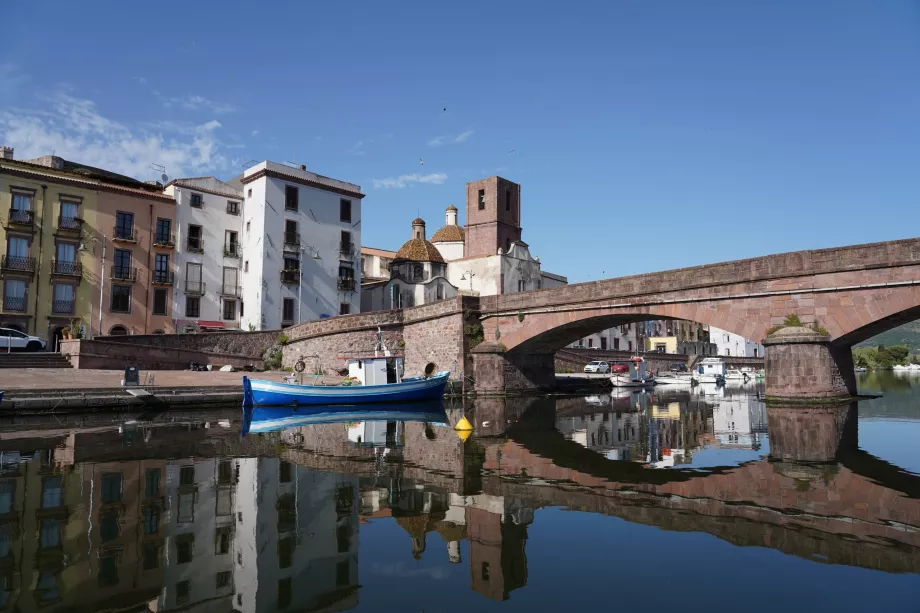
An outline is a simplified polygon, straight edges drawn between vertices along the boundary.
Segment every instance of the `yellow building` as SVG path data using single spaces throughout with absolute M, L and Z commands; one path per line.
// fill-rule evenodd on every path
M 677 353 L 677 346 L 678 340 L 676 336 L 667 336 L 663 337 L 645 337 L 645 350 L 651 352 L 673 353 Z
M 28 161 L 12 160 L 12 149 L 1 147 L 0 152 L 0 277 L 2 281 L 2 299 L 0 303 L 0 327 L 12 328 L 47 340 L 52 352 L 66 327 L 86 333 L 98 322 L 100 289 L 105 287 L 111 295 L 114 285 L 102 278 L 102 253 L 106 235 L 123 232 L 126 246 L 110 244 L 106 273 L 119 284 L 119 300 L 106 294 L 102 306 L 107 326 L 102 333 L 140 333 L 155 329 L 170 331 L 169 299 L 164 312 L 153 317 L 148 307 L 153 299 L 151 289 L 152 223 L 153 214 L 175 221 L 174 201 L 161 193 L 157 186 L 147 185 L 131 178 L 50 156 Z M 117 262 L 113 256 L 126 254 Z

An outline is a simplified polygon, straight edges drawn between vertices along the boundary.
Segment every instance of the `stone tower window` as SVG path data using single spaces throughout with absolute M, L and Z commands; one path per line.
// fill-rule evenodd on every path
M 481 188 L 478 192 L 478 210 L 485 210 L 485 190 Z

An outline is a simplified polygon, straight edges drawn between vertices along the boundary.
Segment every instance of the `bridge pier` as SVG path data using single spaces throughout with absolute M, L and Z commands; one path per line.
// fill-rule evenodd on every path
M 475 393 L 488 395 L 520 392 L 537 391 L 551 388 L 555 381 L 555 361 L 554 354 L 521 354 L 507 351 L 502 343 L 492 342 L 482 342 L 471 351 L 475 384 L 474 389 Z
M 838 455 L 858 448 L 857 404 L 855 402 L 828 407 L 806 406 L 767 406 L 768 431 L 771 459 L 794 462 L 834 462 Z
M 766 347 L 765 366 L 766 375 L 765 392 L 768 402 L 791 403 L 810 403 L 845 399 L 855 397 L 857 392 L 854 368 L 850 347 L 839 347 L 830 343 L 829 336 L 805 327 L 786 327 L 767 337 L 763 343 Z

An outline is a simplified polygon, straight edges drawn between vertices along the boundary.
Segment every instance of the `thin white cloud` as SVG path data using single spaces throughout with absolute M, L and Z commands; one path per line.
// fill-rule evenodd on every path
M 457 144 L 466 142 L 474 133 L 474 130 L 469 130 L 456 135 L 457 136 L 443 135 L 439 136 L 428 141 L 428 146 L 434 147 L 438 147 L 449 144 Z
M 222 125 L 214 120 L 199 124 L 159 122 L 130 126 L 108 118 L 101 114 L 93 101 L 59 93 L 43 100 L 46 108 L 32 111 L 22 110 L 0 111 L 0 142 L 14 147 L 16 159 L 28 159 L 52 153 L 64 158 L 142 179 L 152 177 L 151 164 L 164 165 L 171 176 L 214 172 L 229 168 L 223 151 L 225 147 L 216 134 Z
M 28 75 L 21 71 L 18 65 L 10 63 L 0 63 L 0 102 L 12 102 L 29 79 Z
M 255 137 L 259 135 L 260 133 L 260 131 L 258 130 L 253 130 L 251 134 L 252 137 Z
M 374 188 L 392 189 L 390 188 L 401 189 L 417 184 L 443 184 L 448 178 L 446 174 L 442 173 L 433 173 L 422 175 L 416 173 L 402 176 L 380 179 L 373 179 L 372 181 Z
M 211 112 L 217 114 L 226 114 L 235 112 L 239 110 L 236 106 L 226 103 L 217 102 L 200 95 L 188 95 L 172 97 L 166 97 L 159 95 L 159 91 L 153 93 L 159 96 L 163 102 L 164 107 L 169 108 L 181 108 L 186 110 Z
M 145 77 L 135 76 L 131 78 L 136 81 L 140 84 L 142 85 L 146 85 L 147 84 L 147 80 Z

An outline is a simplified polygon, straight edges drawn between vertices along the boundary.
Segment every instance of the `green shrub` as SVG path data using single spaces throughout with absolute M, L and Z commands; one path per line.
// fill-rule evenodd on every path
M 517 315 L 517 317 L 519 322 L 523 322 L 525 318 L 525 314 L 521 312 L 520 311 Z
M 290 343 L 290 339 L 287 334 L 283 333 L 280 333 L 277 339 L 278 344 L 284 346 Z

